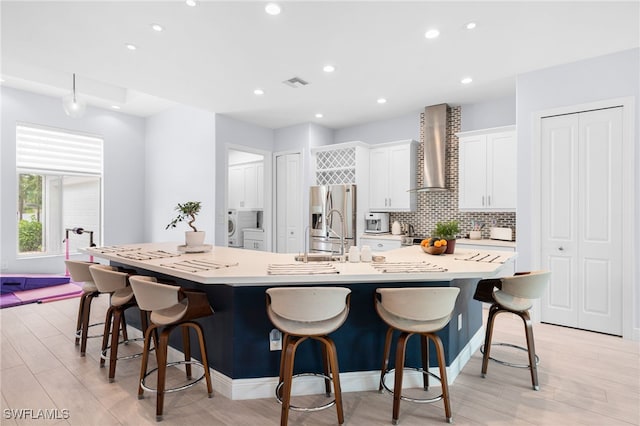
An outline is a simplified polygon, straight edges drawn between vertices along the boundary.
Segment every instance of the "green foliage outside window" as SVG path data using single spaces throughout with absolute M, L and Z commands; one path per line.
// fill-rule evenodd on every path
M 36 220 L 36 217 L 32 215 L 29 221 L 23 219 L 19 221 L 19 252 L 37 252 L 42 251 L 42 223 Z

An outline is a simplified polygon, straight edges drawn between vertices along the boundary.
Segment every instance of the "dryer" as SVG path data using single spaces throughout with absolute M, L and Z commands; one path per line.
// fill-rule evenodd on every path
M 243 230 L 247 228 L 256 228 L 257 224 L 257 211 L 241 211 L 234 209 L 230 209 L 228 212 L 228 247 L 243 247 Z

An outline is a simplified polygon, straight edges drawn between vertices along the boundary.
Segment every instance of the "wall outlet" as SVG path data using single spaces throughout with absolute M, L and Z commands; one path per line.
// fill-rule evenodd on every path
M 279 330 L 275 329 L 272 329 L 269 334 L 269 339 L 270 351 L 273 351 L 282 350 L 282 334 Z
M 461 312 L 458 316 L 457 323 L 457 328 L 459 332 L 462 328 L 462 321 L 463 315 Z

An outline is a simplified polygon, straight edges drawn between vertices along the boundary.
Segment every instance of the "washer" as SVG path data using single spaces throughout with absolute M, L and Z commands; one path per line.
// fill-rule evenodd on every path
M 239 211 L 235 209 L 230 209 L 228 212 L 228 247 L 243 247 L 243 230 L 247 228 L 255 228 L 257 225 L 257 211 Z

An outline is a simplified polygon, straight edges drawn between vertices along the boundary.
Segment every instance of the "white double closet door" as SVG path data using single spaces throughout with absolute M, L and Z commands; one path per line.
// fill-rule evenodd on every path
M 611 108 L 542 118 L 541 127 L 541 267 L 552 271 L 549 288 L 541 304 L 541 321 L 622 336 L 622 166 L 622 107 Z

